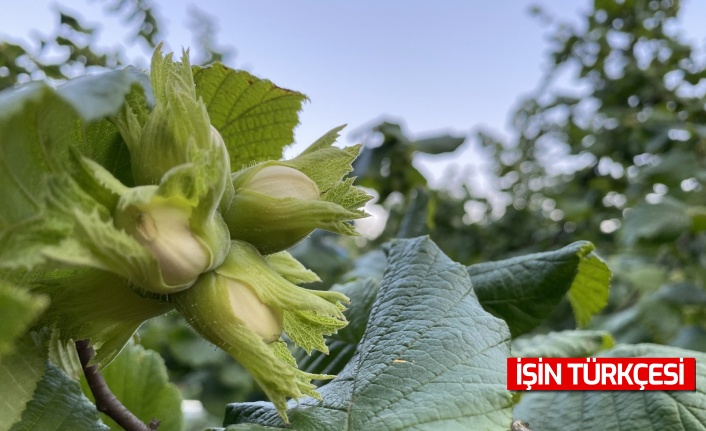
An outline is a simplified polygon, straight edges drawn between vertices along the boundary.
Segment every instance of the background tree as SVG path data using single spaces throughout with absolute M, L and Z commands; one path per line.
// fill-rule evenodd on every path
M 527 207 L 536 214 L 556 222 L 547 226 L 556 236 L 590 239 L 610 258 L 615 276 L 612 301 L 603 322 L 595 325 L 611 330 L 620 342 L 651 341 L 704 350 L 704 294 L 704 275 L 702 267 L 704 253 L 703 216 L 704 123 L 703 86 L 706 70 L 697 50 L 683 41 L 675 22 L 681 8 L 677 0 L 594 1 L 594 10 L 584 18 L 582 29 L 563 23 L 554 24 L 552 43 L 553 63 L 538 94 L 524 102 L 513 118 L 518 139 L 500 146 L 484 138 L 484 142 L 495 149 L 499 176 L 506 180 L 513 207 L 520 209 Z M 559 90 L 555 84 L 566 69 L 576 71 L 577 91 Z
M 677 0 L 597 0 L 578 25 L 551 21 L 539 8 L 533 12 L 551 25 L 551 63 L 537 92 L 522 102 L 513 116 L 513 139 L 502 141 L 486 130 L 476 135 L 495 166 L 497 191 L 509 204 L 499 209 L 467 187 L 461 199 L 447 192 L 427 189 L 408 159 L 380 153 L 393 142 L 403 146 L 399 129 L 384 124 L 376 129 L 384 135 L 384 143 L 359 159 L 359 165 L 377 157 L 376 163 L 361 173 L 360 183 L 376 189 L 392 217 L 378 243 L 395 236 L 407 236 L 404 228 L 414 216 L 417 231 L 428 231 L 436 243 L 457 260 L 470 264 L 530 252 L 550 250 L 577 239 L 590 239 L 604 256 L 608 256 L 615 275 L 611 303 L 595 326 L 608 329 L 621 341 L 632 343 L 650 341 L 703 350 L 706 346 L 704 326 L 704 214 L 705 114 L 703 101 L 706 70 L 697 49 L 685 43 L 675 23 L 681 7 Z M 469 223 L 467 208 L 471 205 L 482 213 L 476 222 Z M 553 323 L 558 328 L 573 324 L 559 317 Z M 397 198 L 385 200 L 395 190 Z M 394 159 L 395 170 L 386 169 Z

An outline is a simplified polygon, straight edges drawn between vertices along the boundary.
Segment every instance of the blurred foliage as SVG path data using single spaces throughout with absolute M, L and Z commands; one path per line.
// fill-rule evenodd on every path
M 59 18 L 59 23 L 53 34 L 46 36 L 38 36 L 36 42 L 38 46 L 31 46 L 5 41 L 0 41 L 0 89 L 9 87 L 18 82 L 25 82 L 31 80 L 51 79 L 56 80 L 64 79 L 82 74 L 88 66 L 116 67 L 119 63 L 118 52 L 104 52 L 94 47 L 95 35 L 95 28 L 82 25 L 77 18 L 63 12 L 58 12 Z M 51 53 L 57 51 L 62 53 L 62 57 L 58 59 L 47 59 Z
M 60 5 L 56 6 L 57 22 L 56 27 L 48 34 L 33 36 L 31 42 L 18 42 L 11 40 L 0 40 L 0 90 L 21 83 L 33 80 L 62 80 L 81 75 L 91 68 L 106 68 L 111 69 L 132 63 L 121 49 L 99 46 L 97 39 L 98 26 L 85 24 L 82 18 Z M 131 42 L 140 44 L 150 52 L 160 42 L 162 35 L 161 19 L 155 4 L 152 0 L 104 0 L 106 14 L 112 19 L 120 19 L 128 28 L 128 37 Z M 198 54 L 192 57 L 194 64 L 205 64 L 230 58 L 234 54 L 234 50 L 219 45 L 216 41 L 217 28 L 214 18 L 202 12 L 194 6 L 189 9 L 189 25 L 194 37 L 193 50 Z
M 507 183 L 514 207 L 528 206 L 555 219 L 565 233 L 593 241 L 604 254 L 610 255 L 615 276 L 611 301 L 602 320 L 593 323 L 597 328 L 610 330 L 619 342 L 647 341 L 703 350 L 703 324 L 706 310 L 702 301 L 694 300 L 704 294 L 704 236 L 701 224 L 706 138 L 704 102 L 706 68 L 697 50 L 682 41 L 676 21 L 680 8 L 679 0 L 635 0 L 629 1 L 595 0 L 593 11 L 584 18 L 585 28 L 555 23 L 552 40 L 553 65 L 539 94 L 523 103 L 513 119 L 519 138 L 496 149 L 499 175 L 515 174 L 516 181 Z M 551 88 L 563 69 L 577 70 L 580 91 Z M 565 172 L 556 172 L 558 164 L 566 165 Z M 631 261 L 624 267 L 618 263 Z
M 405 148 L 412 140 L 400 132 L 400 127 L 386 123 L 374 129 L 384 135 L 382 147 L 366 149 L 360 159 L 368 162 L 367 170 L 359 170 L 359 183 L 377 191 L 390 216 L 383 234 L 372 242 L 375 246 L 393 237 L 406 237 L 408 232 L 427 233 L 452 259 L 468 264 L 531 252 L 551 250 L 578 239 L 591 240 L 602 255 L 609 256 L 614 278 L 610 305 L 593 326 L 611 331 L 618 342 L 654 342 L 701 350 L 706 346 L 704 290 L 705 201 L 706 119 L 704 104 L 706 69 L 701 53 L 684 41 L 676 20 L 681 8 L 678 0 L 595 0 L 592 8 L 577 25 L 553 21 L 539 8 L 532 11 L 550 25 L 551 63 L 536 93 L 522 102 L 513 117 L 513 139 L 501 140 L 482 130 L 476 136 L 493 161 L 496 189 L 494 193 L 505 198 L 508 206 L 500 208 L 471 187 L 462 187 L 461 194 L 429 189 L 411 164 L 413 153 L 393 148 Z M 572 327 L 567 306 L 546 322 L 546 330 Z M 469 219 L 469 204 L 483 213 Z
M 386 200 L 391 193 L 396 192 L 407 194 L 413 187 L 426 185 L 426 180 L 423 175 L 412 166 L 412 160 L 415 153 L 441 154 L 453 151 L 464 142 L 466 138 L 444 135 L 415 141 L 408 138 L 402 131 L 400 125 L 386 122 L 376 126 L 373 130 L 382 134 L 383 138 L 382 144 L 374 148 L 368 148 L 355 160 L 353 176 L 358 177 L 358 183 L 362 186 L 373 188 L 377 191 L 381 200 Z

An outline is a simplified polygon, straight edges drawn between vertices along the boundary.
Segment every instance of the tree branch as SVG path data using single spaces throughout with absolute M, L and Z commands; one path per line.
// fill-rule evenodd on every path
M 153 431 L 157 430 L 159 424 L 159 420 L 152 420 L 149 425 L 146 425 L 123 405 L 110 390 L 104 378 L 95 365 L 89 367 L 88 364 L 95 354 L 94 350 L 89 344 L 89 340 L 80 340 L 75 343 L 79 358 L 89 387 L 94 396 L 97 409 L 111 418 L 119 425 L 127 431 Z

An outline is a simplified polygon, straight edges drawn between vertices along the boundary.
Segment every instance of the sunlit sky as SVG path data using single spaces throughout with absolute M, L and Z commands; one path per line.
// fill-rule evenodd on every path
M 286 1 L 200 0 L 197 7 L 215 18 L 219 24 L 218 43 L 236 50 L 228 65 L 246 69 L 281 86 L 306 93 L 312 101 L 305 106 L 296 135 L 298 144 L 287 152 L 292 156 L 333 126 L 348 123 L 343 142 L 350 143 L 363 139 L 362 133 L 382 118 L 402 122 L 414 137 L 441 131 L 470 136 L 480 127 L 507 136 L 509 116 L 520 97 L 534 90 L 546 65 L 547 29 L 527 12 L 530 5 L 539 4 L 552 16 L 577 23 L 580 12 L 588 10 L 591 1 L 550 0 L 530 1 L 410 0 L 308 0 Z M 57 23 L 56 2 L 38 0 L 30 2 L 6 2 L 0 17 L 0 37 L 18 40 L 33 34 L 48 33 Z M 104 46 L 124 45 L 132 58 L 145 60 L 150 54 L 142 47 L 131 44 L 126 35 L 131 33 L 120 19 L 105 13 L 106 2 L 91 0 L 61 1 L 62 8 L 75 12 L 89 24 L 100 25 L 99 43 Z M 457 180 L 478 184 L 479 170 L 477 143 L 472 138 L 451 157 L 429 156 L 420 158 L 418 166 L 438 182 L 442 171 L 456 173 Z M 194 43 L 188 27 L 193 0 L 155 1 L 165 29 L 163 38 L 168 48 L 177 51 Z M 686 38 L 703 46 L 705 35 L 706 1 L 684 1 L 682 24 Z

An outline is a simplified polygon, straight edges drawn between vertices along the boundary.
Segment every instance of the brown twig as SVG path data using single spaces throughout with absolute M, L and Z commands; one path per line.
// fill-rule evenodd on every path
M 94 396 L 97 409 L 111 418 L 119 425 L 127 431 L 153 431 L 157 430 L 159 424 L 159 420 L 152 420 L 149 425 L 146 425 L 123 405 L 110 390 L 104 378 L 95 365 L 89 367 L 88 364 L 95 354 L 94 350 L 89 344 L 89 340 L 80 340 L 75 343 L 79 358 L 89 387 Z

